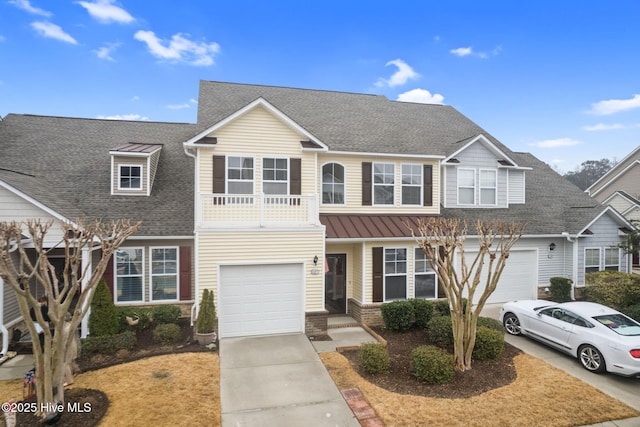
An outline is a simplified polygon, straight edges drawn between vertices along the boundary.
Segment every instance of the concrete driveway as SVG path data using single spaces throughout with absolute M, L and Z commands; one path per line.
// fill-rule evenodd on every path
M 229 338 L 220 340 L 220 389 L 223 427 L 240 426 L 351 426 L 356 427 L 360 425 L 325 368 L 307 337 L 302 334 L 293 334 L 239 338 Z

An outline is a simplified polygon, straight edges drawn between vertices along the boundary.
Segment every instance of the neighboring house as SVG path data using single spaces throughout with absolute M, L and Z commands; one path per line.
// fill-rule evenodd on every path
M 420 217 L 439 215 L 473 221 L 477 219 L 527 222 L 526 234 L 514 247 L 492 303 L 543 295 L 551 277 L 565 276 L 582 286 L 585 272 L 607 269 L 629 271 L 629 259 L 617 248 L 631 224 L 614 209 L 599 204 L 530 154 L 513 152 L 452 107 L 390 101 L 384 96 L 201 81 L 196 125 L 61 118 L 10 114 L 0 124 L 0 221 L 31 217 L 63 219 L 88 218 L 143 220 L 143 227 L 117 255 L 106 275 L 117 305 L 181 304 L 193 307 L 206 287 L 216 294 L 220 337 L 296 332 L 325 334 L 328 315 L 346 313 L 367 324 L 378 322 L 381 302 L 410 298 L 444 298 L 436 277 L 406 225 L 416 225 Z M 468 252 L 472 252 L 476 239 L 470 235 Z M 5 323 L 16 320 L 5 313 Z
M 637 222 L 640 222 L 640 145 L 599 179 L 584 191 L 589 195 L 605 205 L 612 206 L 628 220 L 637 226 Z M 635 253 L 633 257 L 633 266 L 640 266 L 640 259 L 639 254 Z

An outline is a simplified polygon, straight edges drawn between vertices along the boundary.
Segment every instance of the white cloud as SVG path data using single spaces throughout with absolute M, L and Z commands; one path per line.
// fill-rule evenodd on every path
M 52 13 L 48 11 L 35 7 L 31 5 L 29 0 L 12 0 L 8 2 L 14 5 L 19 8 L 29 13 L 46 17 L 51 17 Z
M 393 87 L 403 85 L 410 79 L 416 79 L 420 76 L 406 63 L 402 59 L 398 59 L 387 62 L 385 66 L 394 65 L 399 69 L 388 79 L 380 79 L 374 84 L 379 87 L 386 86 Z
M 167 105 L 167 108 L 170 109 L 176 110 L 189 108 L 194 105 L 197 104 L 197 100 L 193 99 L 189 99 L 189 101 L 181 104 L 177 104 Z
M 133 96 L 131 100 L 134 101 L 139 101 L 140 99 L 140 97 L 136 95 L 134 96 Z
M 397 101 L 429 104 L 443 104 L 444 97 L 440 94 L 431 94 L 428 90 L 417 88 L 401 94 L 397 97 Z
M 450 50 L 450 54 L 451 53 L 457 56 L 462 57 L 470 55 L 473 53 L 472 48 L 473 47 L 462 47 Z
M 608 115 L 623 111 L 632 110 L 630 109 L 640 108 L 640 94 L 636 94 L 630 99 L 613 99 L 600 101 L 596 103 L 592 104 L 591 114 L 600 115 Z
M 80 1 L 77 3 L 85 8 L 92 17 L 100 22 L 105 23 L 115 22 L 124 24 L 132 22 L 135 20 L 126 10 L 113 4 L 113 0 L 98 0 L 94 2 Z
M 33 28 L 38 32 L 45 37 L 54 39 L 73 44 L 77 44 L 77 41 L 71 36 L 62 30 L 62 28 L 55 24 L 49 22 L 41 21 L 31 23 L 32 28 Z
M 178 33 L 173 36 L 170 41 L 161 40 L 151 31 L 143 31 L 141 30 L 135 33 L 134 38 L 142 42 L 146 43 L 151 54 L 161 59 L 185 62 L 197 66 L 209 66 L 214 64 L 214 55 L 219 52 L 220 47 L 217 43 L 195 42 L 186 38 L 187 34 Z
M 139 121 L 149 121 L 149 118 L 145 116 L 142 116 L 138 114 L 125 114 L 123 115 L 97 116 L 96 119 L 116 120 Z
M 588 131 L 603 131 L 620 129 L 624 129 L 626 127 L 622 124 L 617 123 L 615 124 L 610 124 L 598 123 L 598 124 L 591 126 L 585 126 L 584 125 L 583 130 Z
M 581 144 L 583 142 L 569 138 L 559 138 L 555 139 L 552 139 L 535 142 L 528 145 L 544 148 L 552 148 L 568 146 L 573 146 Z
M 113 57 L 111 56 L 114 51 L 122 44 L 120 43 L 109 43 L 98 49 L 93 51 L 98 57 L 98 58 L 110 61 L 114 61 Z

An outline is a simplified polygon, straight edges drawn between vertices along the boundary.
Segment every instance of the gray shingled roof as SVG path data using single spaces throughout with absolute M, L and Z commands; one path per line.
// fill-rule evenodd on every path
M 106 220 L 125 218 L 144 221 L 138 236 L 184 236 L 193 234 L 193 222 L 194 160 L 184 154 L 182 143 L 194 135 L 195 125 L 189 124 L 121 121 L 37 116 L 9 114 L 0 123 L 0 179 L 29 195 L 44 205 L 72 220 L 100 218 Z M 110 194 L 111 161 L 109 151 L 130 142 L 149 144 L 163 144 L 158 169 L 151 196 L 114 196 Z

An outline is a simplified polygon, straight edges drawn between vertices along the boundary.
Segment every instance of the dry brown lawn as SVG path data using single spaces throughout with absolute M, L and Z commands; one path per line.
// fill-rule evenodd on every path
M 572 427 L 637 416 L 639 412 L 568 374 L 540 360 L 526 354 L 518 355 L 514 360 L 517 371 L 517 379 L 509 385 L 467 399 L 441 399 L 399 394 L 385 390 L 368 382 L 353 370 L 348 360 L 340 354 L 335 352 L 319 354 L 339 389 L 358 387 L 387 426 L 407 426 L 428 425 L 433 427 L 472 426 L 482 427 L 519 426 Z
M 77 375 L 73 387 L 97 389 L 105 392 L 110 401 L 109 409 L 99 425 L 104 426 L 197 425 L 221 426 L 221 415 L 219 389 L 219 361 L 217 353 L 207 352 L 183 353 L 152 357 Z M 11 398 L 22 399 L 22 380 L 0 381 L 0 401 L 4 402 Z

